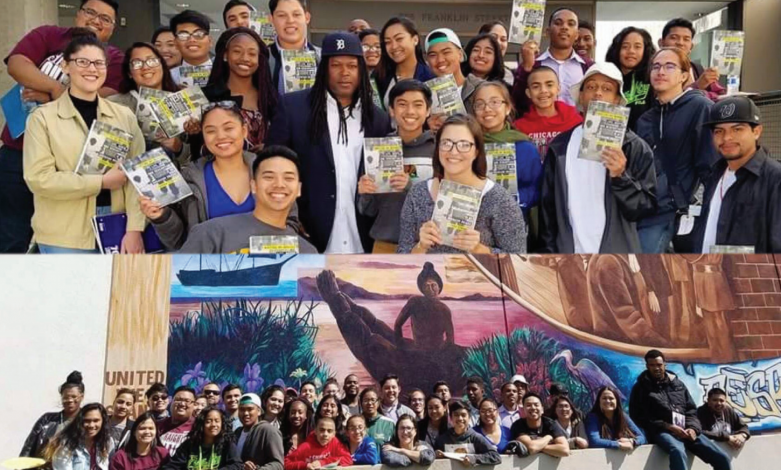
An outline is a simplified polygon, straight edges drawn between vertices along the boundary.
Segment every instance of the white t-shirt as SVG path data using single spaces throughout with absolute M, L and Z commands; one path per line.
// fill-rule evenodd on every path
M 706 224 L 706 227 L 702 245 L 703 253 L 709 253 L 712 246 L 716 245 L 718 222 L 723 200 L 729 189 L 736 181 L 736 176 L 735 172 L 727 168 L 715 190 L 710 202 L 710 207 Z
M 579 150 L 584 127 L 580 125 L 573 130 L 566 152 L 566 171 L 568 212 L 573 234 L 574 252 L 590 254 L 599 253 L 606 224 L 605 200 L 606 170 L 602 163 L 584 159 L 578 158 Z

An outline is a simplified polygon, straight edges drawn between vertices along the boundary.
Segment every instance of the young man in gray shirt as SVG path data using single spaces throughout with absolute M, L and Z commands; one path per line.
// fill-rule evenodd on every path
M 255 208 L 253 212 L 222 217 L 212 219 L 197 225 L 193 228 L 180 252 L 185 253 L 211 254 L 226 253 L 249 253 L 249 240 L 251 236 L 286 235 L 298 236 L 300 254 L 317 254 L 317 249 L 287 225 L 287 218 L 301 192 L 301 183 L 299 177 L 299 161 L 296 153 L 284 146 L 268 146 L 258 153 L 252 167 L 253 178 L 251 187 L 255 200 Z

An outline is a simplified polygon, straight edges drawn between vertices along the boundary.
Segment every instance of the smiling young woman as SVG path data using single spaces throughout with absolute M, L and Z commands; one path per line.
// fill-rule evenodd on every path
M 526 249 L 526 225 L 518 205 L 509 193 L 486 177 L 486 160 L 483 130 L 472 116 L 456 115 L 447 119 L 437 133 L 436 148 L 433 161 L 434 178 L 414 184 L 409 192 L 402 210 L 398 253 L 501 253 L 523 253 Z M 441 236 L 435 223 L 431 219 L 441 180 L 446 180 L 470 186 L 482 191 L 482 199 L 475 227 L 457 233 L 453 247 L 441 244 Z
M 144 249 L 141 237 L 145 221 L 138 205 L 137 194 L 120 168 L 115 167 L 100 175 L 80 175 L 75 172 L 82 149 L 92 123 L 98 121 L 117 127 L 133 136 L 127 157 L 131 158 L 145 152 L 144 138 L 133 112 L 123 106 L 105 100 L 97 94 L 106 80 L 108 60 L 104 46 L 94 35 L 84 35 L 73 40 L 63 52 L 64 72 L 70 76 L 70 88 L 51 104 L 37 108 L 28 120 L 24 145 L 24 178 L 34 197 L 35 212 L 32 221 L 36 241 L 41 253 L 74 253 L 97 252 L 92 225 L 93 216 L 126 211 L 128 217 L 127 232 L 121 243 L 122 253 L 141 253 Z
M 45 455 L 52 463 L 52 470 L 108 470 L 109 462 L 109 456 L 116 444 L 113 440 L 107 427 L 108 417 L 105 409 L 100 403 L 91 403 L 81 408 L 77 414 L 51 442 L 48 446 Z

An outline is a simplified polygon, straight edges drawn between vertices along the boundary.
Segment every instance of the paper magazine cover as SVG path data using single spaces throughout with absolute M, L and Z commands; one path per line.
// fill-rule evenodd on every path
M 468 185 L 464 185 L 447 180 L 442 180 L 439 189 L 432 217 L 440 232 L 443 244 L 453 246 L 453 238 L 457 233 L 467 229 L 474 229 L 480 206 L 482 195 L 481 191 Z
M 508 191 L 510 195 L 517 199 L 518 195 L 518 185 L 516 169 L 516 151 L 514 143 L 494 143 L 485 145 L 487 162 L 487 177 Z
M 390 183 L 390 179 L 393 175 L 404 171 L 404 167 L 402 141 L 400 137 L 388 137 L 384 138 L 364 138 L 364 156 L 365 170 L 366 174 L 372 176 L 377 186 L 377 193 L 386 193 L 393 192 Z
M 298 236 L 292 235 L 271 235 L 267 236 L 253 236 L 249 238 L 249 250 L 250 254 L 274 254 L 299 253 L 299 240 Z
M 600 162 L 602 161 L 601 152 L 606 148 L 621 148 L 625 135 L 630 112 L 629 108 L 598 101 L 591 101 L 583 126 L 583 134 L 578 157 L 584 159 Z
M 544 28 L 546 0 L 513 0 L 513 4 L 508 42 L 518 44 L 522 44 L 530 40 L 534 40 L 537 44 L 541 44 L 543 28 Z
M 183 65 L 179 67 L 179 72 L 180 76 L 179 85 L 187 88 L 195 86 L 204 87 L 207 83 L 211 73 L 212 65 L 210 64 L 206 64 L 204 65 L 193 66 L 187 65 Z
M 127 157 L 133 138 L 132 134 L 128 133 L 123 130 L 102 122 L 95 120 L 92 124 L 75 170 L 76 174 L 87 175 L 102 175 L 115 166 L 117 162 Z
M 99 251 L 103 254 L 116 254 L 120 253 L 122 240 L 126 232 L 127 220 L 127 215 L 124 213 L 115 213 L 107 215 L 93 217 L 92 222 L 93 230 L 95 234 Z M 163 247 L 152 225 L 150 223 L 142 234 L 144 249 L 146 254 L 162 252 Z
M 121 167 L 140 195 L 151 198 L 162 206 L 166 206 L 179 201 L 192 194 L 191 189 L 178 170 L 162 148 L 157 148 L 138 156 L 121 162 Z
M 172 93 L 170 92 L 144 87 L 140 87 L 138 93 L 136 116 L 141 130 L 144 135 L 145 139 L 156 142 L 168 139 L 165 132 L 161 127 L 159 122 L 152 108 L 152 103 L 159 103 Z
M 432 158 L 424 157 L 404 157 L 404 170 L 409 176 L 412 184 L 423 180 L 427 180 L 433 177 L 433 167 Z
M 166 96 L 162 101 L 150 103 L 154 112 L 162 129 L 169 138 L 174 137 L 184 132 L 184 125 L 188 120 L 192 118 L 200 120 L 202 112 L 202 107 L 209 103 L 199 86 L 194 86 Z
M 739 76 L 741 72 L 742 61 L 745 41 L 745 32 L 741 31 L 715 30 L 713 34 L 713 40 L 711 54 L 711 67 L 718 67 L 720 75 L 734 75 Z
M 276 34 L 273 25 L 270 21 L 267 12 L 263 11 L 254 11 L 250 13 L 250 23 L 249 27 L 259 35 L 265 44 L 269 46 L 275 42 Z
M 449 116 L 457 114 L 466 114 L 466 110 L 455 79 L 451 73 L 444 76 L 435 78 L 430 80 L 425 83 L 432 92 L 432 101 L 431 115 L 442 114 Z
M 314 84 L 317 68 L 316 55 L 314 51 L 306 50 L 281 50 L 282 64 L 282 69 L 284 80 L 284 89 L 285 93 L 311 88 Z

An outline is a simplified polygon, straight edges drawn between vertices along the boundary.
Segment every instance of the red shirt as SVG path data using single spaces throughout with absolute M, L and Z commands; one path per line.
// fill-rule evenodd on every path
M 151 449 L 149 455 L 132 458 L 124 448 L 116 452 L 110 461 L 109 470 L 156 470 L 160 468 L 169 461 L 169 454 L 165 447 L 159 446 Z
M 570 130 L 583 122 L 583 118 L 576 108 L 561 101 L 556 101 L 554 104 L 557 114 L 550 117 L 544 116 L 540 116 L 534 106 L 520 118 L 514 122 L 514 126 L 520 131 L 528 135 L 537 147 L 541 157 L 544 160 L 546 156 L 548 147 L 551 141 L 561 133 Z
M 284 463 L 285 470 L 305 470 L 307 465 L 312 462 L 319 461 L 322 467 L 335 463 L 340 467 L 351 466 L 353 463 L 351 455 L 348 449 L 334 436 L 327 446 L 322 446 L 318 441 L 314 432 L 312 432 L 304 443 L 300 445 L 285 458 Z
M 72 38 L 72 28 L 68 28 L 51 25 L 45 25 L 34 29 L 25 35 L 15 46 L 4 60 L 6 66 L 10 57 L 14 55 L 22 55 L 31 60 L 43 73 L 57 81 L 64 82 L 66 77 L 60 66 L 63 60 L 63 53 Z M 121 70 L 124 54 L 121 50 L 113 46 L 107 45 L 107 54 L 109 63 L 106 80 L 104 86 L 118 91 L 122 78 Z M 2 133 L 2 141 L 4 145 L 19 150 L 23 149 L 23 134 L 19 139 L 13 140 L 7 126 L 5 126 Z
M 186 421 L 177 425 L 173 421 L 171 417 L 168 417 L 156 423 L 157 425 L 157 429 L 161 444 L 168 450 L 172 457 L 181 444 L 186 440 L 195 420 L 194 418 L 190 418 Z

